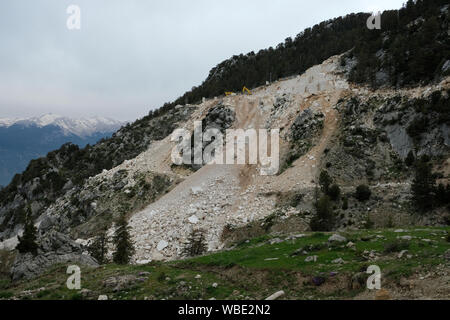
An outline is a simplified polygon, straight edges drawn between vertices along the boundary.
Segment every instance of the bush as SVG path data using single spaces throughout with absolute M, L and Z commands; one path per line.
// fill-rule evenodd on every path
M 411 186 L 412 198 L 416 208 L 425 211 L 432 209 L 433 205 L 435 186 L 436 181 L 432 173 L 432 169 L 431 164 L 427 161 L 428 159 L 423 158 L 416 163 L 415 170 L 415 176 Z
M 319 180 L 319 185 L 321 186 L 321 190 L 326 194 L 328 194 L 330 184 L 332 183 L 332 178 L 331 178 L 326 170 L 324 170 L 320 173 Z
M 294 208 L 298 206 L 301 202 L 303 198 L 304 195 L 298 192 L 291 197 L 290 202 L 290 206 L 294 207 Z
M 166 277 L 167 279 L 167 274 L 166 276 L 165 272 L 162 272 L 158 274 L 157 279 L 158 282 L 162 282 L 165 281 Z
M 341 192 L 340 188 L 337 184 L 333 184 L 329 189 L 328 192 L 329 197 L 330 195 L 331 200 L 335 201 L 339 199 Z
M 348 208 L 348 200 L 346 196 L 345 198 L 343 198 L 342 208 L 343 210 L 347 210 Z
M 13 297 L 13 293 L 8 291 L 0 291 L 0 299 L 8 299 L 12 297 Z
M 365 229 L 371 229 L 373 228 L 375 224 L 372 220 L 368 214 L 365 225 L 364 226 Z
M 407 156 L 405 160 L 405 162 L 406 166 L 410 167 L 414 164 L 415 160 L 414 154 L 413 151 L 410 151 Z
M 435 195 L 436 201 L 438 205 L 445 205 L 449 203 L 450 201 L 450 185 L 444 186 L 441 182 L 435 190 Z
M 371 192 L 368 186 L 366 185 L 360 185 L 356 188 L 355 197 L 355 198 L 361 202 L 369 200 L 371 196 Z
M 407 128 L 407 134 L 413 138 L 419 138 L 421 134 L 427 131 L 429 122 L 427 117 L 421 116 L 414 119 Z

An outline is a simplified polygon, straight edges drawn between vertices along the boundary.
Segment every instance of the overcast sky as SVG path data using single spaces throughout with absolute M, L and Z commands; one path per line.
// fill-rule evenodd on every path
M 405 0 L 327 0 L 276 0 L 219 1 L 213 0 L 166 0 L 162 1 L 132 0 L 1 0 L 0 8 L 0 117 L 26 117 L 52 113 L 74 117 L 104 116 L 122 120 L 132 120 L 143 116 L 153 109 L 173 100 L 203 81 L 212 67 L 233 55 L 275 46 L 289 36 L 293 37 L 304 29 L 325 20 L 354 12 L 370 12 L 388 9 L 399 9 Z M 81 10 L 81 29 L 69 31 L 65 25 L 69 16 L 66 11 L 70 4 L 78 5 Z

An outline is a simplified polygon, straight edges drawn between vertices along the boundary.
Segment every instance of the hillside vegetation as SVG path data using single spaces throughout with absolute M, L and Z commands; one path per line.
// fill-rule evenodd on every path
M 435 299 L 448 298 L 450 294 L 448 262 L 450 258 L 449 228 L 416 228 L 416 229 L 365 231 L 341 233 L 346 239 L 342 242 L 329 241 L 331 233 L 310 233 L 287 236 L 263 236 L 234 244 L 226 251 L 171 263 L 153 263 L 137 266 L 104 265 L 97 268 L 82 268 L 81 290 L 69 290 L 66 286 L 66 265 L 60 265 L 31 281 L 10 283 L 8 279 L 0 280 L 0 299 L 34 299 L 97 300 L 100 295 L 107 295 L 109 299 L 147 300 L 160 299 L 176 300 L 181 299 L 223 299 L 228 300 L 263 299 L 280 290 L 286 292 L 282 299 L 359 299 L 375 298 L 377 290 L 368 290 L 365 285 L 369 276 L 366 272 L 368 267 L 375 264 L 381 268 L 382 287 L 388 292 L 379 298 L 414 299 Z

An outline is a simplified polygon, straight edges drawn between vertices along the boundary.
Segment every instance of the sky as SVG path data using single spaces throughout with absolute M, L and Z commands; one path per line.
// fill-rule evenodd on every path
M 166 0 L 162 1 L 134 0 L 1 0 L 0 5 L 0 118 L 30 117 L 50 113 L 73 117 L 88 117 L 99 116 L 128 121 L 142 117 L 152 110 L 174 100 L 193 87 L 201 84 L 212 68 L 222 61 L 234 55 L 276 46 L 288 37 L 294 37 L 304 29 L 325 20 L 355 12 L 373 12 L 400 8 L 405 0 L 326 0 L 276 0 L 219 1 L 213 0 Z M 67 21 L 71 15 L 66 11 L 71 4 L 80 7 L 80 29 L 68 30 Z

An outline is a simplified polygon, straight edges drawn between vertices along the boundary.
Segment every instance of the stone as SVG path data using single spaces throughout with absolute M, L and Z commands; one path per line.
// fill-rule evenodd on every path
M 201 279 L 202 276 L 199 274 L 198 273 L 195 277 L 195 279 Z
M 334 260 L 331 262 L 334 264 L 344 264 L 345 262 L 342 258 L 338 258 Z
M 450 261 L 450 249 L 448 249 L 444 254 L 444 258 L 448 261 Z
M 108 300 L 108 296 L 106 295 L 99 295 L 98 300 L 102 300 L 103 301 Z
M 265 300 L 270 301 L 275 300 L 285 295 L 285 293 L 282 289 L 281 291 L 279 291 L 266 298 Z
M 269 242 L 271 245 L 281 243 L 284 241 L 279 238 L 273 238 L 275 239 L 271 239 Z
M 408 241 L 412 240 L 412 236 L 406 235 L 407 236 L 402 236 L 398 237 L 399 239 Z
M 159 241 L 159 242 L 157 246 L 157 250 L 160 251 L 164 250 L 168 245 L 168 242 L 164 240 L 163 240 Z
M 403 250 L 398 254 L 397 258 L 398 256 L 398 259 L 400 259 L 409 251 L 407 250 Z
M 365 272 L 358 272 L 352 276 L 351 283 L 351 288 L 354 290 L 358 290 L 360 289 L 366 284 L 367 276 Z
M 346 238 L 342 236 L 337 234 L 334 234 L 328 238 L 328 241 L 331 242 L 346 242 L 347 240 Z
M 82 289 L 80 292 L 80 293 L 82 296 L 84 298 L 89 297 L 92 292 L 91 290 L 84 288 L 86 289 Z
M 131 287 L 138 280 L 136 276 L 132 275 L 124 275 L 120 276 L 115 276 L 108 278 L 103 281 L 103 286 L 107 288 L 112 290 L 114 292 L 119 292 L 127 289 Z
M 11 268 L 10 272 L 12 280 L 15 281 L 22 279 L 30 279 L 41 274 L 54 265 L 59 264 L 65 264 L 69 262 L 76 265 L 84 266 L 97 267 L 98 265 L 97 261 L 89 255 L 83 254 L 84 249 L 82 245 L 74 241 L 66 235 L 53 230 L 51 230 L 44 234 L 39 234 L 36 241 L 39 248 L 36 256 L 30 253 L 18 254 Z
M 316 262 L 318 257 L 319 256 L 308 256 L 305 260 L 305 262 Z
M 402 277 L 399 282 L 400 286 L 403 287 L 411 289 L 413 289 L 414 285 L 413 281 L 411 281 L 403 277 Z
M 199 218 L 198 220 L 197 216 L 193 215 L 192 216 L 188 218 L 189 223 L 193 224 L 197 224 L 199 222 Z
M 191 193 L 194 195 L 198 195 L 203 192 L 203 189 L 201 187 L 197 186 L 198 187 L 192 187 L 191 189 Z
M 217 288 L 218 287 L 218 283 L 213 283 L 212 286 L 213 288 Z
M 442 67 L 442 72 L 448 72 L 446 71 L 450 70 L 450 60 L 447 60 Z
M 350 241 L 350 242 L 347 243 L 346 247 L 349 248 L 354 248 L 355 247 L 355 243 L 354 243 Z

